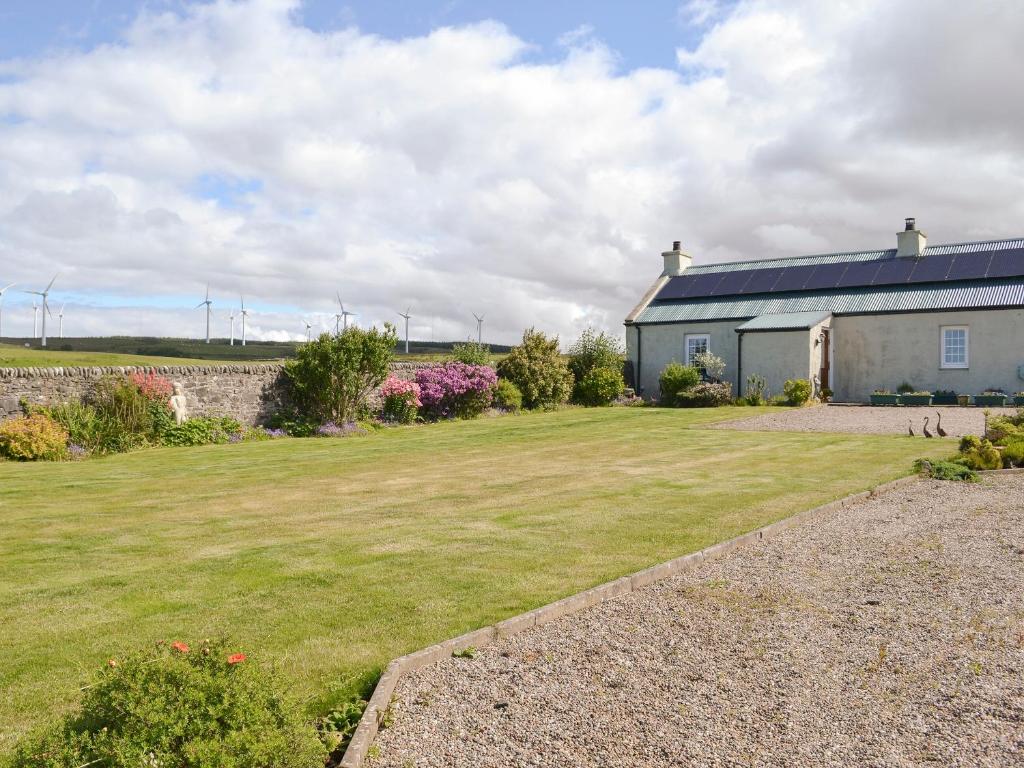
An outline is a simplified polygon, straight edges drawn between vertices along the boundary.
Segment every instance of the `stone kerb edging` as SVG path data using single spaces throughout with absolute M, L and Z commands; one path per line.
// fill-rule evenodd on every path
M 567 615 L 573 614 L 683 572 L 691 571 L 707 560 L 715 559 L 738 548 L 770 538 L 813 517 L 837 511 L 888 490 L 916 482 L 922 478 L 918 475 L 910 475 L 796 514 L 748 533 L 620 578 L 539 608 L 392 660 L 385 669 L 376 686 L 341 762 L 341 768 L 361 768 L 401 676 L 437 662 L 471 646 L 480 648 Z M 1020 472 L 1024 470 L 1003 470 L 1011 472 Z
M 164 375 L 230 374 L 235 373 L 251 374 L 270 373 L 284 370 L 284 364 L 277 362 L 259 363 L 175 366 L 76 366 L 54 367 L 12 367 L 0 368 L 0 379 L 29 378 L 50 378 L 73 377 L 100 378 L 107 375 L 126 375 L 137 372 Z M 397 371 L 406 371 L 432 367 L 440 362 L 426 362 L 396 361 L 391 364 L 391 369 Z

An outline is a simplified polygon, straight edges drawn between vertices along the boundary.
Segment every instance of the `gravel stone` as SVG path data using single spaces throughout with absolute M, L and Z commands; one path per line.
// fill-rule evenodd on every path
M 970 407 L 902 407 L 822 405 L 766 414 L 714 424 L 712 428 L 752 431 L 831 432 L 867 434 L 908 434 L 908 421 L 913 423 L 917 437 L 923 437 L 923 419 L 929 417 L 929 430 L 936 435 L 937 413 L 941 413 L 942 427 L 952 437 L 960 437 L 966 434 L 981 435 L 984 431 L 986 409 Z M 988 408 L 991 416 L 1017 414 L 1016 408 Z
M 474 658 L 448 658 L 401 679 L 392 704 L 393 724 L 380 732 L 369 766 L 403 768 L 517 766 L 1007 766 L 1024 764 L 1024 475 L 999 475 L 974 485 L 923 480 L 887 491 L 835 513 L 820 516 L 700 567 L 481 649 Z

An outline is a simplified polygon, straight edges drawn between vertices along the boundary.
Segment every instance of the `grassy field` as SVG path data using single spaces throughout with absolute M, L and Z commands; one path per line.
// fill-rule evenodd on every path
M 0 367 L 64 367 L 137 366 L 198 365 L 224 364 L 230 361 L 192 358 L 185 358 L 97 352 L 62 351 L 50 348 L 46 349 L 34 349 L 5 344 L 0 344 Z
M 291 440 L 182 449 L 167 448 L 69 464 L 0 464 L 0 752 L 7 751 L 17 734 L 69 706 L 87 674 L 121 650 L 164 638 L 194 639 L 226 633 L 255 658 L 277 662 L 315 712 L 365 687 L 389 659 L 906 473 L 914 457 L 949 453 L 951 443 L 897 437 L 795 433 L 752 433 L 700 429 L 709 421 L 756 413 L 755 409 L 675 410 L 622 408 L 571 410 L 390 430 L 360 438 Z

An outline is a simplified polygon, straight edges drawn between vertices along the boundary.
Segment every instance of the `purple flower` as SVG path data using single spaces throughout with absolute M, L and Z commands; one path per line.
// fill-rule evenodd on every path
M 239 443 L 244 440 L 244 435 L 240 431 L 235 433 L 231 433 L 228 438 L 228 442 L 232 444 Z
M 328 421 L 319 427 L 316 434 L 321 437 L 343 437 L 347 435 L 363 433 L 363 429 L 353 422 L 346 423 L 342 425 L 337 425 L 332 421 Z
M 267 437 L 271 439 L 281 438 L 286 436 L 286 432 L 282 429 L 278 428 L 264 428 L 264 432 Z
M 76 460 L 84 458 L 88 455 L 88 450 L 81 445 L 72 443 L 68 445 L 68 454 L 71 459 Z
M 449 362 L 444 364 L 416 370 L 415 377 L 420 390 L 420 398 L 425 414 L 432 418 L 472 417 L 477 415 L 491 404 L 493 391 L 498 379 L 494 368 L 455 362 Z

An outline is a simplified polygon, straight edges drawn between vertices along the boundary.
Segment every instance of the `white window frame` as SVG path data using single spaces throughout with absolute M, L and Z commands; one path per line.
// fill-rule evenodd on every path
M 685 365 L 690 366 L 695 365 L 690 354 L 690 341 L 700 339 L 704 340 L 705 352 L 711 352 L 710 334 L 704 333 L 697 333 L 693 334 L 684 334 L 684 355 Z
M 970 344 L 969 333 L 969 326 L 965 325 L 946 325 L 940 327 L 939 352 L 940 369 L 953 370 L 969 369 Z M 946 335 L 948 331 L 960 331 L 961 329 L 964 333 L 964 357 L 963 362 L 948 362 L 946 356 Z

